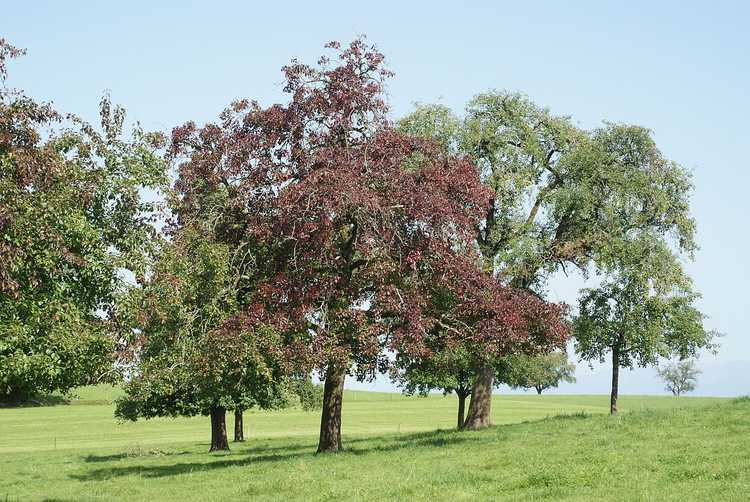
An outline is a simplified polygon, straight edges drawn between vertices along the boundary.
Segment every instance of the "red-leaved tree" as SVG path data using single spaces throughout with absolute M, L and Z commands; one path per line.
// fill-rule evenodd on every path
M 433 142 L 396 132 L 386 118 L 383 82 L 391 73 L 383 67 L 383 55 L 359 38 L 343 49 L 336 43 L 327 44 L 339 59 L 335 65 L 325 56 L 314 67 L 295 62 L 283 69 L 290 101 L 265 108 L 252 101 L 237 101 L 221 115 L 220 122 L 199 128 L 191 122 L 173 131 L 173 153 L 182 158 L 177 186 L 184 213 L 198 212 L 210 192 L 227 194 L 219 224 L 228 228 L 225 238 L 264 252 L 257 265 L 258 281 L 248 322 L 269 324 L 285 336 L 288 357 L 300 366 L 318 369 L 326 377 L 318 452 L 340 450 L 341 409 L 345 376 L 369 379 L 388 365 L 386 349 L 422 352 L 424 340 L 440 326 L 442 333 L 474 338 L 503 347 L 530 338 L 532 306 L 547 305 L 514 293 L 480 272 L 475 265 L 475 235 L 490 198 L 471 162 L 444 152 Z M 447 306 L 438 300 L 442 287 L 455 299 Z M 493 304 L 504 295 L 513 298 Z
M 491 424 L 491 398 L 498 361 L 505 356 L 516 354 L 538 354 L 564 347 L 569 335 L 569 326 L 565 319 L 566 305 L 547 302 L 529 291 L 511 287 L 500 277 L 494 277 L 484 272 L 465 256 L 460 256 L 450 261 L 444 261 L 422 277 L 422 289 L 428 292 L 427 312 L 422 312 L 421 317 L 432 320 L 431 328 L 418 343 L 406 344 L 398 348 L 401 362 L 408 361 L 418 364 L 437 365 L 434 370 L 441 374 L 441 364 L 455 365 L 456 361 L 446 354 L 463 354 L 470 366 L 477 369 L 471 381 L 471 401 L 466 419 L 458 427 L 473 429 L 485 427 Z M 433 357 L 433 350 L 439 351 L 443 357 Z

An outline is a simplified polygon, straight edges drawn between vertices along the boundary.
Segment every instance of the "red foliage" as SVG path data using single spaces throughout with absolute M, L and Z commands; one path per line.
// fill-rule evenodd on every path
M 557 322 L 558 310 L 524 293 L 512 292 L 478 270 L 471 258 L 477 228 L 491 198 L 470 161 L 445 154 L 433 142 L 396 132 L 386 118 L 383 82 L 391 73 L 383 68 L 383 55 L 357 39 L 342 51 L 336 42 L 326 46 L 338 52 L 339 64 L 333 67 L 325 56 L 316 68 L 294 61 L 283 69 L 290 103 L 262 108 L 257 102 L 237 101 L 222 114 L 220 123 L 198 128 L 192 122 L 173 130 L 173 155 L 183 157 L 176 187 L 181 197 L 180 218 L 198 215 L 205 196 L 218 190 L 229 195 L 223 217 L 240 222 L 241 235 L 227 236 L 238 241 L 262 242 L 269 250 L 262 272 L 265 278 L 256 290 L 247 322 L 267 322 L 294 336 L 289 345 L 295 356 L 321 368 L 330 363 L 349 368 L 353 361 L 362 377 L 384 363 L 383 348 L 419 350 L 421 338 L 439 323 L 452 327 L 449 331 L 493 345 L 498 352 L 515 343 L 537 343 L 527 336 L 537 328 L 532 320 Z M 437 287 L 449 288 L 460 299 L 449 312 L 438 311 L 432 299 Z M 565 331 L 556 325 L 546 336 L 557 341 Z
M 431 324 L 423 322 L 419 329 L 404 330 L 402 335 L 406 340 L 395 339 L 394 348 L 405 352 L 412 357 L 429 357 L 429 346 L 450 347 L 457 344 L 463 344 L 473 356 L 478 365 L 483 361 L 491 362 L 495 357 L 515 353 L 539 353 L 563 346 L 568 338 L 569 327 L 565 319 L 566 305 L 549 303 L 528 291 L 509 287 L 500 280 L 481 271 L 465 256 L 457 256 L 452 260 L 431 262 L 431 271 L 420 278 L 420 289 L 429 292 L 422 297 L 428 301 L 422 303 L 412 302 L 410 309 L 412 318 L 430 320 Z M 422 343 L 427 336 L 440 337 L 440 343 Z M 411 299 L 418 299 L 419 295 L 410 295 Z

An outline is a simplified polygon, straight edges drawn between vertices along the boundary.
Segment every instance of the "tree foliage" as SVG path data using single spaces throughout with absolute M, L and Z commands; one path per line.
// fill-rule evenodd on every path
M 695 390 L 698 378 L 701 373 L 693 360 L 681 360 L 667 365 L 658 369 L 658 373 L 664 382 L 666 390 L 678 397 L 683 394 Z
M 587 275 L 593 270 L 615 273 L 623 267 L 622 259 L 644 235 L 668 237 L 678 251 L 690 255 L 695 248 L 694 235 L 695 224 L 689 213 L 690 177 L 685 169 L 662 156 L 648 130 L 639 126 L 607 123 L 593 130 L 585 130 L 577 126 L 567 117 L 556 115 L 519 93 L 492 92 L 477 95 L 467 106 L 463 117 L 457 117 L 447 108 L 437 105 L 423 105 L 399 122 L 400 130 L 433 138 L 447 151 L 463 155 L 474 163 L 492 196 L 476 236 L 485 272 L 504 278 L 511 285 L 544 296 L 547 280 L 552 273 L 572 265 Z M 492 375 L 488 365 L 477 364 L 477 374 Z M 484 415 L 488 419 L 489 400 L 485 400 Z M 484 380 L 484 389 L 491 388 L 491 382 Z
M 290 102 L 264 108 L 252 101 L 237 101 L 222 114 L 220 123 L 197 127 L 190 122 L 173 133 L 174 152 L 183 158 L 178 186 L 186 204 L 222 187 L 228 195 L 221 217 L 236 221 L 244 243 L 262 241 L 269 244 L 267 280 L 258 283 L 253 302 L 268 322 L 287 338 L 288 353 L 301 364 L 316 368 L 336 381 L 330 392 L 339 396 L 346 372 L 365 380 L 389 365 L 383 349 L 423 351 L 423 340 L 438 321 L 458 335 L 469 336 L 460 326 L 468 320 L 478 328 L 470 335 L 509 342 L 524 339 L 522 317 L 511 315 L 514 302 L 532 307 L 534 299 L 514 296 L 501 285 L 475 275 L 463 284 L 471 284 L 474 303 L 467 299 L 468 285 L 457 288 L 455 279 L 475 270 L 474 231 L 485 212 L 489 195 L 471 162 L 446 152 L 433 141 L 396 131 L 387 120 L 382 82 L 391 74 L 383 65 L 383 55 L 360 39 L 344 48 L 331 42 L 337 62 L 324 55 L 316 68 L 294 61 L 283 69 Z M 440 287 L 452 298 L 448 315 L 436 308 L 433 298 Z M 492 329 L 492 322 L 500 323 L 508 320 L 506 329 Z M 331 449 L 338 449 L 338 440 L 334 437 Z
M 441 105 L 422 105 L 398 123 L 401 130 L 434 138 L 448 150 L 468 156 L 480 171 L 483 183 L 490 189 L 493 197 L 476 235 L 488 271 L 505 275 L 515 285 L 543 293 L 548 275 L 569 264 L 581 267 L 584 272 L 591 263 L 603 266 L 613 263 L 613 255 L 636 232 L 647 229 L 674 234 L 681 248 L 688 252 L 694 251 L 694 222 L 689 213 L 690 176 L 683 168 L 662 156 L 648 130 L 638 126 L 608 123 L 597 129 L 585 130 L 578 127 L 567 117 L 553 114 L 549 109 L 538 106 L 521 93 L 487 92 L 476 96 L 467 106 L 463 118 L 458 118 Z
M 521 355 L 509 357 L 506 363 L 508 370 L 503 382 L 514 388 L 535 389 L 539 395 L 545 390 L 558 387 L 561 382 L 574 383 L 575 365 L 569 362 L 566 354 L 563 350 L 534 356 Z
M 136 125 L 128 136 L 124 128 L 125 112 L 105 98 L 100 103 L 101 130 L 95 128 L 73 116 L 58 114 L 49 104 L 39 103 L 5 86 L 8 59 L 23 53 L 0 39 L 0 227 L 0 399 L 21 399 L 40 392 L 66 391 L 75 386 L 93 382 L 111 369 L 113 341 L 109 334 L 107 318 L 126 269 L 137 273 L 143 267 L 143 250 L 150 246 L 154 233 L 150 219 L 155 207 L 141 196 L 142 189 L 159 189 L 165 181 L 165 164 L 158 151 L 163 143 L 160 135 L 145 133 Z
M 603 361 L 615 346 L 619 349 L 620 366 L 629 368 L 656 364 L 659 357 L 679 356 L 684 358 L 694 355 L 698 349 L 710 346 L 714 333 L 703 326 L 704 317 L 693 304 L 699 296 L 694 293 L 687 278 L 683 275 L 675 256 L 665 247 L 649 239 L 631 248 L 628 257 L 617 271 L 607 275 L 599 288 L 584 289 L 579 306 L 579 313 L 574 322 L 576 350 L 582 359 Z
M 237 409 L 279 407 L 284 401 L 285 384 L 279 335 L 269 327 L 257 324 L 252 331 L 232 317 L 238 311 L 237 282 L 242 272 L 236 269 L 228 245 L 214 242 L 193 227 L 188 226 L 173 234 L 171 241 L 165 241 L 148 278 L 121 300 L 120 321 L 129 340 L 124 358 L 131 363 L 131 377 L 125 386 L 126 394 L 118 403 L 116 415 L 129 419 L 144 417 L 208 414 L 212 408 Z
M 716 333 L 703 327 L 704 315 L 694 306 L 699 295 L 693 291 L 691 281 L 684 273 L 678 259 L 662 235 L 651 232 L 642 232 L 619 251 L 616 257 L 615 267 L 606 273 L 600 286 L 583 290 L 579 305 L 579 312 L 574 322 L 575 349 L 583 360 L 604 362 L 606 355 L 611 355 L 613 372 L 611 412 L 616 412 L 619 368 L 643 367 L 656 364 L 661 357 L 667 358 L 674 355 L 684 358 L 692 357 L 702 348 L 713 348 L 713 339 Z

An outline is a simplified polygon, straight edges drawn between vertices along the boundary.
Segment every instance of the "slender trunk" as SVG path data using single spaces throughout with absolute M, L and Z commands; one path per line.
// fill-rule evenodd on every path
M 458 401 L 458 405 L 457 428 L 462 429 L 464 425 L 465 407 L 466 399 L 468 395 L 467 391 L 462 390 L 457 392 Z
M 244 434 L 243 409 L 236 409 L 234 413 L 234 442 L 245 442 Z
M 543 390 L 542 387 L 538 386 L 535 387 L 538 394 L 539 395 L 541 395 Z
M 480 429 L 491 425 L 491 405 L 494 376 L 494 369 L 490 366 L 482 366 L 476 372 L 471 394 L 471 399 L 467 417 L 464 423 L 464 428 L 469 429 Z
M 611 388 L 610 411 L 612 415 L 616 414 L 618 410 L 617 407 L 619 379 L 620 357 L 620 351 L 621 347 L 619 341 L 613 346 L 612 353 L 612 379 Z
M 226 412 L 225 408 L 219 407 L 210 408 L 211 428 L 211 446 L 209 451 L 229 450 L 226 427 L 226 422 L 225 418 Z
M 318 453 L 335 452 L 341 450 L 341 417 L 344 383 L 346 374 L 345 370 L 329 365 L 325 379 L 320 431 Z

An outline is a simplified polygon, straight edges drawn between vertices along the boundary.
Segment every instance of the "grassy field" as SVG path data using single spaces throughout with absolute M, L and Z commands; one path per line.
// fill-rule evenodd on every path
M 455 397 L 408 398 L 393 394 L 346 392 L 344 410 L 344 454 L 315 456 L 318 413 L 295 410 L 246 414 L 246 444 L 232 444 L 230 453 L 207 454 L 209 431 L 208 418 L 166 419 L 120 424 L 113 419 L 111 400 L 118 392 L 114 388 L 81 389 L 80 398 L 69 405 L 33 408 L 0 409 L 0 500 L 244 500 L 254 497 L 266 500 L 392 499 L 613 500 L 746 500 L 750 491 L 750 400 L 624 396 L 620 404 L 626 412 L 615 418 L 606 416 L 607 396 L 497 395 L 493 404 L 494 428 L 478 432 L 454 432 Z

